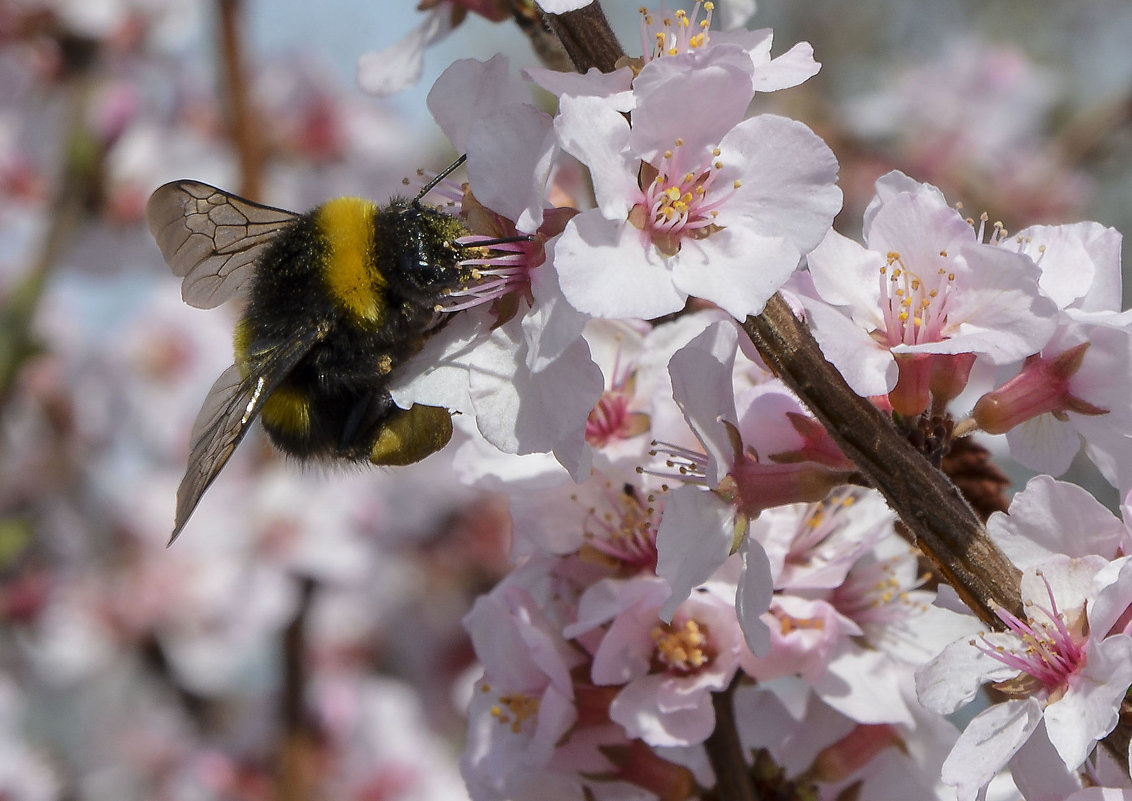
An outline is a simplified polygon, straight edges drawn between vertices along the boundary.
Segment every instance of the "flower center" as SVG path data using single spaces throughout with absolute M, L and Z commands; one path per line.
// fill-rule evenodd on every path
M 928 577 L 923 575 L 914 577 L 905 573 L 905 580 L 900 577 L 901 557 L 892 557 L 887 559 L 870 561 L 861 560 L 856 563 L 842 584 L 835 589 L 829 602 L 842 614 L 860 625 L 873 624 L 890 624 L 921 615 L 927 608 L 927 604 L 915 599 L 909 592 L 925 583 Z M 905 558 L 915 559 L 910 552 Z
M 467 249 L 471 256 L 460 261 L 458 265 L 468 271 L 470 277 L 461 286 L 445 294 L 445 298 L 436 308 L 436 312 L 455 312 L 498 301 L 508 297 L 526 292 L 529 286 L 531 272 L 546 260 L 542 241 L 499 242 L 491 237 L 478 235 L 468 235 L 458 239 L 457 244 Z M 483 241 L 489 245 L 482 246 Z
M 830 541 L 849 522 L 848 511 L 857 501 L 857 494 L 851 490 L 831 494 L 827 499 L 812 505 L 797 529 L 786 556 L 786 561 L 791 564 L 800 565 L 808 564 L 813 560 L 814 552 L 818 547 Z
M 942 330 L 947 320 L 947 311 L 956 276 L 945 265 L 937 268 L 934 273 L 923 275 L 915 273 L 906 266 L 900 253 L 894 251 L 887 254 L 886 264 L 880 269 L 882 308 L 886 325 L 885 335 L 889 346 L 901 344 L 911 345 L 943 340 Z M 942 260 L 947 260 L 947 252 L 942 250 L 939 255 Z
M 676 55 L 693 51 L 708 45 L 710 40 L 709 30 L 715 3 L 696 0 L 691 16 L 682 10 L 676 10 L 672 16 L 668 16 L 663 6 L 657 15 L 660 19 L 658 23 L 649 9 L 642 7 L 640 11 L 642 19 L 640 28 L 643 58 L 647 62 L 666 55 Z M 704 20 L 697 20 L 701 7 L 706 12 Z
M 490 714 L 502 725 L 509 726 L 512 733 L 519 734 L 525 721 L 537 717 L 540 702 L 538 698 L 521 693 L 499 695 L 497 701 L 490 708 Z M 493 690 L 489 684 L 485 683 L 480 686 L 481 692 L 489 693 Z
M 654 498 L 642 499 L 634 487 L 628 484 L 618 492 L 609 491 L 610 508 L 600 513 L 592 507 L 584 524 L 584 534 L 587 546 L 603 555 L 631 568 L 646 569 L 655 568 L 657 558 L 656 543 L 658 510 L 654 504 Z
M 655 626 L 650 634 L 656 646 L 655 655 L 656 659 L 664 669 L 681 673 L 690 673 L 701 669 L 710 662 L 711 656 L 708 650 L 707 628 L 694 620 L 689 619 L 680 624 L 668 624 Z
M 1032 614 L 1025 622 L 1003 608 L 996 609 L 996 614 L 1020 640 L 1019 646 L 1010 650 L 1002 646 L 991 646 L 983 637 L 983 644 L 972 641 L 980 651 L 1032 678 L 1049 692 L 1063 687 L 1069 677 L 1085 665 L 1086 655 L 1083 643 L 1073 635 L 1059 611 L 1048 581 L 1043 577 L 1051 608 L 1046 609 L 1028 601 L 1026 606 L 1034 609 L 1045 617 L 1044 621 L 1035 621 Z
M 630 368 L 621 366 L 620 350 L 612 372 L 612 384 L 603 394 L 587 418 L 585 433 L 585 439 L 592 447 L 603 448 L 615 439 L 628 439 L 643 433 L 649 429 L 650 419 L 646 413 L 630 411 L 630 406 L 635 394 L 635 372 Z
M 684 164 L 687 160 L 683 150 L 683 139 L 677 139 L 672 149 L 666 150 L 659 164 L 653 166 L 657 174 L 642 190 L 641 198 L 630 213 L 629 219 L 632 224 L 650 234 L 654 244 L 666 255 L 674 255 L 679 249 L 681 239 L 686 236 L 706 237 L 712 232 L 718 210 L 741 185 L 736 179 L 730 187 L 719 187 L 718 172 L 723 166 L 718 147 L 712 150 L 711 159 L 697 164 Z

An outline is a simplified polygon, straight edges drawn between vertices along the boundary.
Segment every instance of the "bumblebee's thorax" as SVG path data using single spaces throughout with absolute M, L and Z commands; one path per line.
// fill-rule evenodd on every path
M 353 197 L 341 197 L 327 202 L 314 211 L 315 226 L 327 246 L 322 261 L 322 276 L 328 291 L 341 310 L 355 322 L 368 327 L 380 326 L 386 313 L 385 287 L 387 283 L 377 264 L 378 253 L 375 247 L 375 224 L 378 207 L 373 202 Z

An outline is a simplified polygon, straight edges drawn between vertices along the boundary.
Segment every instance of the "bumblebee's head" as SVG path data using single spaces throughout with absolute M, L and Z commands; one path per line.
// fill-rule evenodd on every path
M 398 290 L 408 297 L 421 302 L 432 302 L 445 290 L 457 287 L 468 275 L 468 270 L 460 266 L 460 260 L 467 257 L 466 250 L 455 242 L 458 238 L 469 233 L 459 220 L 434 208 L 396 199 L 379 217 L 378 227 L 382 235 L 379 240 L 387 250 L 383 256 L 383 265 L 387 280 L 395 284 Z

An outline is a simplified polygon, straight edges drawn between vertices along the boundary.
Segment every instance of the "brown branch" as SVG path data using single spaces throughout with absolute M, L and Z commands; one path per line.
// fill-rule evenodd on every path
M 940 578 L 950 584 L 987 626 L 1001 630 L 1004 626 L 995 613 L 996 604 L 1022 617 L 1019 571 L 988 537 L 982 524 L 953 484 L 906 441 L 882 412 L 852 391 L 837 370 L 825 358 L 809 330 L 794 315 L 780 295 L 773 296 L 760 316 L 751 317 L 742 325 L 767 362 L 811 410 L 841 448 L 885 498 L 909 530 L 913 540 L 933 564 Z
M 225 88 L 224 94 L 230 133 L 238 155 L 241 173 L 239 193 L 248 199 L 259 200 L 261 195 L 265 156 L 260 130 L 249 95 L 247 75 L 242 56 L 241 19 L 240 0 L 218 0 L 217 8 L 219 25 L 220 51 L 222 57 Z
M 284 670 L 281 705 L 281 731 L 278 749 L 278 780 L 275 796 L 278 801 L 310 801 L 316 798 L 317 760 L 317 732 L 306 707 L 307 661 L 307 624 L 316 584 L 311 578 L 298 579 L 300 597 L 297 610 L 283 633 L 283 666 Z
M 733 696 L 740 680 L 736 677 L 725 691 L 711 694 L 716 721 L 713 731 L 703 745 L 717 779 L 716 796 L 720 801 L 758 801 L 744 753 L 738 735 L 733 707 Z
M 584 73 L 594 66 L 604 73 L 615 71 L 618 62 L 625 54 L 610 26 L 599 3 L 594 2 L 584 8 L 563 14 L 544 14 L 547 26 L 559 39 L 578 72 Z

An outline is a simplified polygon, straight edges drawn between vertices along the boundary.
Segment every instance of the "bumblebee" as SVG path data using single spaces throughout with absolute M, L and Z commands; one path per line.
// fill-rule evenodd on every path
M 257 416 L 277 448 L 301 459 L 368 461 L 380 465 L 412 464 L 443 448 L 452 436 L 451 414 L 444 408 L 420 405 L 401 410 L 387 391 L 392 373 L 416 352 L 441 323 L 437 305 L 446 294 L 472 279 L 474 269 L 460 264 L 469 254 L 456 240 L 469 232 L 458 219 L 420 202 L 425 193 L 464 161 L 460 159 L 427 185 L 414 199 L 394 198 L 385 206 L 355 197 L 335 198 L 303 214 L 257 204 L 197 181 L 180 180 L 159 187 L 147 202 L 147 221 L 165 260 L 182 282 L 182 299 L 198 308 L 214 308 L 239 293 L 247 299 L 234 336 L 235 363 L 221 374 L 208 394 L 193 426 L 187 471 L 179 487 L 172 543 Z

